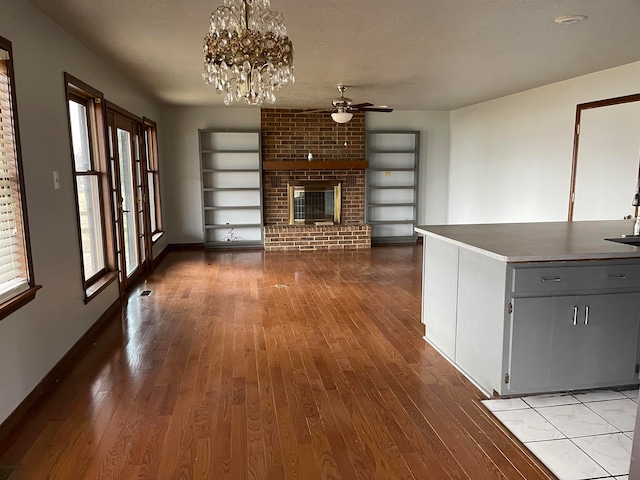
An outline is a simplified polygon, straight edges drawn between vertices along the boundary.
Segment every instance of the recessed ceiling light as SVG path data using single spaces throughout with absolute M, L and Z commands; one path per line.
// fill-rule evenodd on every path
M 588 17 L 584 15 L 568 15 L 566 16 L 560 16 L 554 19 L 554 22 L 560 24 L 565 25 L 569 25 L 577 23 L 587 19 Z

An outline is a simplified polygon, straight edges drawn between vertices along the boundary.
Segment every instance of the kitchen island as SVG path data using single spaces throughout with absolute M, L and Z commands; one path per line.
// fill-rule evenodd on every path
M 416 227 L 416 232 L 422 235 L 424 247 L 423 268 L 422 319 L 426 330 L 425 339 L 488 395 L 513 395 L 639 384 L 640 286 L 640 248 L 604 240 L 633 233 L 633 221 L 612 221 L 422 226 Z

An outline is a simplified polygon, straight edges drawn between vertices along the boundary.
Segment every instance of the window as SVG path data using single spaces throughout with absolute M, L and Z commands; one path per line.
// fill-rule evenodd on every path
M 105 143 L 103 98 L 101 93 L 69 75 L 65 74 L 72 159 L 82 263 L 83 285 L 85 292 L 85 301 L 89 300 L 103 288 L 116 278 L 114 262 L 113 241 L 110 227 L 113 225 L 108 197 L 109 187 L 108 183 L 109 179 L 105 150 Z
M 157 136 L 156 123 L 150 120 L 145 118 L 144 123 L 145 135 L 147 180 L 150 229 L 149 228 L 150 237 L 154 242 L 161 236 L 163 231 L 162 224 L 160 194 L 160 186 L 159 169 L 157 151 Z
M 35 293 L 40 287 L 35 285 L 33 275 L 28 230 L 27 214 L 19 138 L 11 43 L 0 36 L 0 318 L 4 318 L 35 297 Z

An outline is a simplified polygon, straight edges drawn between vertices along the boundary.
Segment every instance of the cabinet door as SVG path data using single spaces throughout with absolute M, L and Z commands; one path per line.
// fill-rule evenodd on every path
M 621 293 L 617 294 L 527 298 L 514 300 L 510 346 L 509 372 L 510 376 L 509 393 L 527 393 L 601 387 L 636 383 L 635 369 L 640 327 L 640 293 Z
M 616 294 L 583 296 L 580 315 L 583 352 L 582 351 L 581 367 L 584 374 L 584 387 L 611 385 L 622 385 L 632 383 L 636 380 L 635 370 L 640 322 L 640 293 L 620 293 Z
M 578 319 L 580 302 L 580 296 L 559 296 L 557 297 L 545 297 L 514 299 L 511 327 L 509 370 L 509 392 L 514 393 L 522 393 L 546 391 L 557 389 L 574 388 L 579 382 L 579 358 L 581 351 L 577 338 L 580 326 Z

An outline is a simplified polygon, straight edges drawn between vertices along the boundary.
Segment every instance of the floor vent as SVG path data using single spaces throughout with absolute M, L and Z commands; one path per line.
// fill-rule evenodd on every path
M 19 467 L 18 465 L 9 466 L 5 465 L 0 465 L 0 480 L 12 480 L 15 478 L 18 471 Z
M 144 291 L 139 295 L 142 296 L 148 296 L 152 293 L 151 292 L 150 290 L 146 290 Z M 1 477 L 0 480 L 2 480 Z

